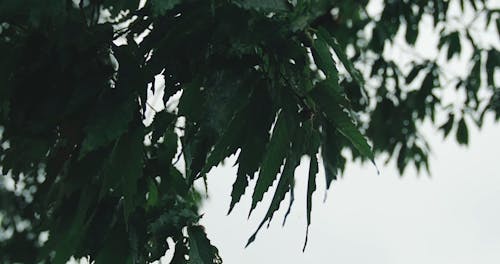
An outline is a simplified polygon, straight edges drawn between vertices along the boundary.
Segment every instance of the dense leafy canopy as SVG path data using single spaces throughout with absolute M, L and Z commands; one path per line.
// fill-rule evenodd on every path
M 146 263 L 159 259 L 168 250 L 174 250 L 173 263 L 221 263 L 221 258 L 198 222 L 199 195 L 192 185 L 230 155 L 237 154 L 238 171 L 231 195 L 230 210 L 239 201 L 250 181 L 256 177 L 251 206 L 252 211 L 272 185 L 278 182 L 271 204 L 259 228 L 272 218 L 287 194 L 294 190 L 294 177 L 308 177 L 307 221 L 310 225 L 311 197 L 316 188 L 318 160 L 322 161 L 328 187 L 344 169 L 348 149 L 353 157 L 373 161 L 375 156 L 385 153 L 396 158 L 401 173 L 412 162 L 418 168 L 427 167 L 428 146 L 418 131 L 418 125 L 427 120 L 441 128 L 446 136 L 456 127 L 456 141 L 468 144 L 468 127 L 473 121 L 480 126 L 485 114 L 491 112 L 500 118 L 500 93 L 495 73 L 500 61 L 498 47 L 480 41 L 475 31 L 494 31 L 498 38 L 499 11 L 480 0 L 383 1 L 381 13 L 374 15 L 368 9 L 369 1 L 285 0 L 104 0 L 76 1 L 0 0 L 0 163 L 3 173 L 0 183 L 0 263 L 64 263 L 72 256 L 90 256 L 98 263 Z M 385 54 L 400 38 L 409 48 L 417 43 L 421 23 L 430 18 L 441 36 L 437 48 L 445 59 L 415 56 L 405 65 Z M 464 56 L 465 48 L 472 50 L 467 74 L 450 76 L 442 63 Z M 443 91 L 452 85 L 464 99 L 445 106 Z M 303 156 L 309 156 L 310 170 L 309 175 L 293 175 Z M 450 9 L 459 14 L 473 11 L 472 20 L 457 26 Z M 149 102 L 152 97 L 163 98 L 163 108 L 153 107 Z M 436 117 L 438 110 L 448 116 L 444 123 Z

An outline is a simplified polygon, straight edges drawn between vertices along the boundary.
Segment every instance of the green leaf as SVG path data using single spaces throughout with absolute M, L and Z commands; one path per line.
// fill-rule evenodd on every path
M 307 222 L 305 239 L 303 249 L 304 252 L 307 245 L 308 239 L 308 235 L 309 227 L 311 223 L 312 201 L 312 196 L 316 188 L 316 176 L 319 170 L 318 165 L 318 161 L 317 156 L 318 150 L 320 143 L 320 137 L 318 131 L 313 130 L 311 135 L 310 140 L 308 152 L 310 159 L 308 179 L 306 198 L 306 208 Z
M 49 247 L 53 242 L 57 245 L 53 245 L 55 252 L 54 260 L 50 263 L 59 264 L 63 264 L 68 260 L 75 251 L 87 229 L 88 223 L 87 214 L 90 209 L 90 205 L 94 196 L 88 185 L 81 193 L 78 203 L 74 209 L 76 213 L 67 229 L 61 230 L 59 226 L 54 227 L 58 230 L 52 233 L 59 234 L 59 236 L 52 234 L 53 237 L 51 242 L 48 242 Z M 57 238 L 57 242 L 53 240 Z
M 149 178 L 148 179 L 148 189 L 147 206 L 150 207 L 155 207 L 158 203 L 158 196 L 159 196 L 158 192 L 158 188 L 155 183 L 154 181 Z
M 215 144 L 214 148 L 208 157 L 204 169 L 202 170 L 202 174 L 206 173 L 214 166 L 218 165 L 222 160 L 235 152 L 238 148 L 240 141 L 241 136 L 247 129 L 246 125 L 249 114 L 250 108 L 244 108 L 230 121 L 229 125 L 224 132 L 224 134 L 220 137 L 219 141 Z
M 337 40 L 332 36 L 324 28 L 320 27 L 317 33 L 319 38 L 325 41 L 331 46 L 338 57 L 352 78 L 362 87 L 364 86 L 364 79 L 360 71 L 355 68 L 351 60 L 347 56 L 342 48 L 339 44 Z
M 125 221 L 128 221 L 128 217 L 134 210 L 136 206 L 135 202 L 138 186 L 137 187 L 138 179 L 142 178 L 143 166 L 143 156 L 144 158 L 143 149 L 144 145 L 143 144 L 144 134 L 142 128 L 136 127 L 138 128 L 132 128 L 118 140 L 113 150 L 111 160 L 110 167 L 108 171 L 108 175 L 118 176 L 122 194 L 124 197 L 124 211 Z
M 194 264 L 210 264 L 223 263 L 218 253 L 217 248 L 211 245 L 210 241 L 207 237 L 203 227 L 201 226 L 191 226 L 187 228 L 189 239 L 189 263 Z
M 489 86 L 496 87 L 495 78 L 494 79 L 495 74 L 495 70 L 500 66 L 500 52 L 492 47 L 487 53 L 486 65 L 487 83 Z
M 338 82 L 338 71 L 335 66 L 335 62 L 333 59 L 326 41 L 321 38 L 317 38 L 313 43 L 312 55 L 317 66 L 321 69 L 328 79 L 334 82 Z
M 422 64 L 418 65 L 415 65 L 406 77 L 405 79 L 405 83 L 408 84 L 412 83 L 415 78 L 417 77 L 421 70 L 425 68 L 426 65 Z
M 319 170 L 318 167 L 318 162 L 317 158 L 316 153 L 312 154 L 311 153 L 310 160 L 308 179 L 308 182 L 306 199 L 307 203 L 306 208 L 307 221 L 306 234 L 304 243 L 303 250 L 304 251 L 307 245 L 308 239 L 308 235 L 309 227 L 311 223 L 312 200 L 312 197 L 313 194 L 316 189 L 316 176 Z
M 460 36 L 457 30 L 454 32 L 450 33 L 448 37 L 448 49 L 447 58 L 448 60 L 452 58 L 455 55 L 459 56 L 460 54 L 461 49 L 460 42 Z
M 251 105 L 253 110 L 251 112 L 252 115 L 247 119 L 248 125 L 251 129 L 246 131 L 245 136 L 237 162 L 238 166 L 237 176 L 232 188 L 229 214 L 234 207 L 234 206 L 240 199 L 248 185 L 248 178 L 252 179 L 262 162 L 262 159 L 265 154 L 266 149 L 266 145 L 269 141 L 269 131 L 272 125 L 275 112 L 271 106 L 272 103 L 266 95 L 260 94 L 256 94 Z M 260 90 L 261 93 L 263 89 Z
M 270 12 L 280 12 L 287 11 L 288 9 L 287 5 L 287 1 L 283 0 L 234 0 L 233 2 L 237 5 L 243 8 L 248 9 L 252 9 L 257 11 Z
M 462 118 L 458 123 L 457 131 L 456 134 L 456 138 L 458 143 L 463 145 L 467 145 L 468 143 L 468 131 L 466 123 L 464 118 Z
M 127 100 L 127 101 L 120 103 L 116 106 L 112 106 L 106 107 L 91 119 L 84 129 L 86 135 L 83 141 L 79 157 L 80 159 L 88 153 L 111 142 L 121 136 L 125 132 L 127 131 L 129 124 L 132 119 L 134 112 L 136 106 L 132 102 Z
M 204 95 L 203 91 L 198 83 L 199 82 L 193 82 L 188 84 L 184 85 L 182 95 L 179 101 L 178 112 L 178 116 L 184 116 L 188 118 L 192 121 L 198 121 L 203 114 L 203 110 L 204 100 Z
M 331 124 L 326 124 L 323 130 L 323 137 L 321 151 L 325 172 L 326 186 L 327 190 L 329 189 L 331 184 L 333 180 L 336 180 L 338 175 L 342 168 L 342 163 L 341 148 L 338 141 L 338 134 L 335 129 Z
M 277 185 L 276 190 L 273 197 L 270 205 L 265 216 L 254 233 L 249 239 L 246 246 L 252 243 L 255 239 L 257 234 L 267 220 L 271 221 L 274 214 L 279 208 L 281 203 L 284 199 L 286 195 L 292 188 L 293 180 L 295 169 L 300 163 L 301 151 L 303 148 L 305 141 L 305 137 L 299 137 L 296 137 L 291 150 L 287 156 L 284 168 Z
M 129 264 L 133 264 L 132 259 L 130 255 L 130 249 L 128 241 L 129 237 L 126 228 L 123 224 L 123 222 L 121 222 L 112 227 L 110 231 L 108 231 L 107 238 L 103 244 L 103 247 L 99 249 L 98 253 L 95 259 L 95 264 L 120 263 Z
M 182 1 L 179 0 L 151 0 L 152 6 L 153 15 L 155 16 L 159 16 L 163 15 L 168 11 L 172 9 L 178 4 Z
M 260 200 L 261 201 L 263 197 L 276 178 L 285 157 L 290 147 L 290 140 L 291 140 L 289 132 L 287 128 L 285 113 L 282 110 L 279 114 L 269 143 L 267 149 L 256 184 L 252 198 L 252 205 L 250 210 L 250 214 Z
M 446 138 L 452 129 L 455 121 L 454 118 L 454 116 L 451 112 L 448 116 L 448 120 L 444 124 L 439 127 L 439 129 L 443 130 L 444 134 L 445 139 Z
M 154 119 L 151 125 L 152 129 L 152 138 L 151 140 L 153 143 L 158 141 L 159 138 L 162 137 L 169 126 L 173 125 L 176 119 L 176 115 L 168 112 L 167 113 L 166 109 L 155 114 Z
M 320 85 L 311 91 L 311 96 L 318 105 L 328 121 L 330 121 L 340 133 L 352 143 L 355 148 L 359 151 L 361 155 L 368 158 L 374 163 L 374 157 L 370 146 L 364 137 L 360 132 L 347 112 L 339 104 L 345 100 L 343 96 L 335 89 L 329 86 Z

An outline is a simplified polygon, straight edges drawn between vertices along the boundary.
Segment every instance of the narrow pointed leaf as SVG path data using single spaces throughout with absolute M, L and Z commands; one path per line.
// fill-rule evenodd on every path
M 241 147 L 241 151 L 237 161 L 238 165 L 237 177 L 233 185 L 231 196 L 230 209 L 229 207 L 229 214 L 245 192 L 245 190 L 248 185 L 248 180 L 252 178 L 259 168 L 266 150 L 266 145 L 269 140 L 269 130 L 273 120 L 269 118 L 267 119 L 260 117 L 254 118 L 250 121 L 253 126 L 253 131 L 247 134 L 245 142 Z
M 319 106 L 321 110 L 325 115 L 326 119 L 331 122 L 340 133 L 352 143 L 355 148 L 359 151 L 361 155 L 369 159 L 373 162 L 374 160 L 373 153 L 370 146 L 367 141 L 358 129 L 349 115 L 339 104 L 343 100 L 343 96 L 339 92 L 334 89 L 332 89 L 328 86 L 319 86 L 311 92 L 311 96 Z
M 259 174 L 252 198 L 252 203 L 250 213 L 253 211 L 259 201 L 261 201 L 265 193 L 273 183 L 276 178 L 285 157 L 290 147 L 290 136 L 287 130 L 286 119 L 283 112 L 280 112 L 271 137 Z
M 466 123 L 464 118 L 463 118 L 458 122 L 458 126 L 456 134 L 456 138 L 458 143 L 463 145 L 467 145 L 468 143 L 468 131 Z
M 308 238 L 309 227 L 311 223 L 312 201 L 312 196 L 314 192 L 316 189 L 316 176 L 319 170 L 318 167 L 318 162 L 316 154 L 317 149 L 311 153 L 310 160 L 308 179 L 307 191 L 306 200 L 306 211 L 307 219 L 306 234 L 303 249 L 303 252 L 307 246 Z
M 338 57 L 352 78 L 362 87 L 364 86 L 364 79 L 360 71 L 355 68 L 351 60 L 347 56 L 342 48 L 335 38 L 328 33 L 324 28 L 320 27 L 317 33 L 319 38 L 320 38 L 327 42 L 333 49 L 335 53 Z
M 321 148 L 321 153 L 323 160 L 323 164 L 325 171 L 326 186 L 327 190 L 329 189 L 331 184 L 333 180 L 336 180 L 339 173 L 342 169 L 342 164 L 341 147 L 339 146 L 338 139 L 339 135 L 335 128 L 330 124 L 325 124 L 322 143 Z M 326 193 L 325 196 L 326 199 Z
M 207 172 L 213 167 L 219 164 L 225 158 L 236 152 L 239 146 L 241 137 L 244 133 L 247 128 L 246 125 L 249 112 L 249 108 L 244 108 L 237 114 L 234 117 L 229 124 L 223 135 L 220 137 L 219 141 L 215 144 L 214 148 L 208 157 L 204 169 L 202 170 L 202 174 Z
M 265 216 L 257 229 L 247 242 L 247 246 L 255 240 L 257 234 L 262 227 L 266 221 L 271 221 L 275 212 L 279 209 L 281 203 L 285 198 L 286 194 L 293 188 L 294 175 L 296 167 L 300 164 L 300 159 L 302 155 L 306 141 L 305 133 L 304 129 L 298 129 L 294 139 L 292 147 L 289 152 L 286 158 L 286 161 L 273 197 L 270 205 Z M 286 221 L 286 214 L 284 221 Z
M 338 81 L 338 71 L 335 66 L 335 63 L 333 59 L 327 43 L 321 38 L 317 38 L 313 43 L 312 55 L 317 66 L 323 71 L 327 78 L 333 81 Z
M 270 205 L 265 216 L 254 233 L 249 239 L 246 246 L 252 243 L 255 239 L 257 234 L 262 227 L 266 221 L 270 221 L 274 214 L 279 208 L 280 204 L 284 199 L 286 194 L 290 189 L 291 183 L 293 179 L 295 169 L 298 165 L 299 161 L 296 156 L 292 154 L 288 156 L 284 167 L 283 172 L 279 180 L 275 193 L 273 197 Z
M 127 221 L 129 215 L 135 208 L 135 202 L 137 191 L 137 187 L 138 179 L 142 177 L 143 157 L 143 132 L 141 128 L 133 128 L 119 139 L 113 151 L 109 172 L 108 173 L 112 175 L 118 175 L 120 178 L 120 184 L 122 193 L 124 197 L 124 206 L 125 220 Z

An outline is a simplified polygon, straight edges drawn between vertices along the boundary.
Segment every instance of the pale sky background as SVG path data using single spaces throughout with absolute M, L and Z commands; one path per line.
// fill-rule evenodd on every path
M 437 263 L 500 263 L 500 172 L 499 168 L 500 146 L 500 124 L 493 125 L 491 117 L 480 133 L 474 126 L 471 130 L 470 147 L 459 147 L 453 138 L 443 141 L 442 134 L 428 129 L 428 139 L 435 153 L 430 157 L 431 177 L 422 173 L 419 177 L 412 168 L 401 178 L 393 163 L 386 166 L 379 166 L 380 176 L 372 165 L 348 164 L 343 178 L 333 183 L 326 202 L 322 202 L 324 194 L 324 181 L 319 180 L 319 190 L 315 192 L 308 246 L 305 252 L 301 252 L 306 227 L 305 196 L 307 166 L 300 166 L 296 172 L 297 182 L 295 204 L 284 228 L 280 225 L 289 200 L 282 201 L 282 207 L 273 220 L 269 229 L 262 229 L 255 242 L 245 249 L 246 241 L 256 228 L 269 204 L 262 204 L 249 220 L 246 219 L 251 199 L 251 192 L 247 194 L 237 206 L 231 215 L 226 216 L 231 186 L 236 174 L 236 168 L 227 166 L 213 170 L 208 179 L 210 198 L 203 207 L 204 216 L 201 222 L 206 226 L 209 238 L 219 249 L 225 263 L 339 263 L 406 264 Z

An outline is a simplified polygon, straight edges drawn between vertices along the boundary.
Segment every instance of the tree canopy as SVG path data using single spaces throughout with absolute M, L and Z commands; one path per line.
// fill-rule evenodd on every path
M 293 197 L 295 177 L 307 177 L 307 226 L 311 221 L 311 195 L 315 191 L 319 168 L 324 167 L 327 188 L 340 175 L 349 157 L 373 162 L 375 157 L 383 154 L 395 159 L 401 173 L 412 163 L 417 169 L 428 168 L 429 146 L 419 132 L 419 125 L 427 120 L 448 135 L 453 131 L 459 144 L 468 144 L 468 125 L 480 125 L 488 112 L 500 118 L 500 92 L 498 84 L 500 10 L 486 0 L 458 0 L 380 1 L 381 12 L 374 14 L 369 9 L 373 1 L 283 0 L 85 0 L 0 0 L 0 164 L 3 172 L 0 181 L 0 263 L 64 263 L 72 256 L 89 256 L 98 263 L 147 263 L 159 259 L 168 250 L 174 250 L 173 263 L 222 263 L 217 248 L 210 243 L 203 227 L 198 224 L 200 195 L 193 187 L 195 181 L 204 180 L 209 170 L 236 153 L 238 169 L 231 195 L 230 212 L 246 191 L 252 191 L 252 211 L 275 182 L 277 186 L 268 210 L 258 229 L 270 220 L 288 193 Z M 418 42 L 424 20 L 429 20 L 440 39 L 433 48 L 439 52 L 432 58 L 412 48 Z M 447 63 L 460 59 L 468 61 L 464 74 L 449 73 Z M 404 60 L 387 55 L 398 44 L 409 49 Z M 309 164 L 309 175 L 295 175 L 295 168 L 305 159 Z M 480 37 L 483 32 L 493 32 L 496 43 L 489 43 Z M 444 98 L 450 89 L 459 98 L 451 103 Z M 163 108 L 151 105 L 151 98 L 162 98 Z M 246 190 L 250 180 L 257 180 L 253 190 Z M 166 238 L 172 239 L 174 247 L 170 249 Z M 463 22 L 466 13 L 471 19 Z M 256 238 L 257 230 L 248 243 Z

